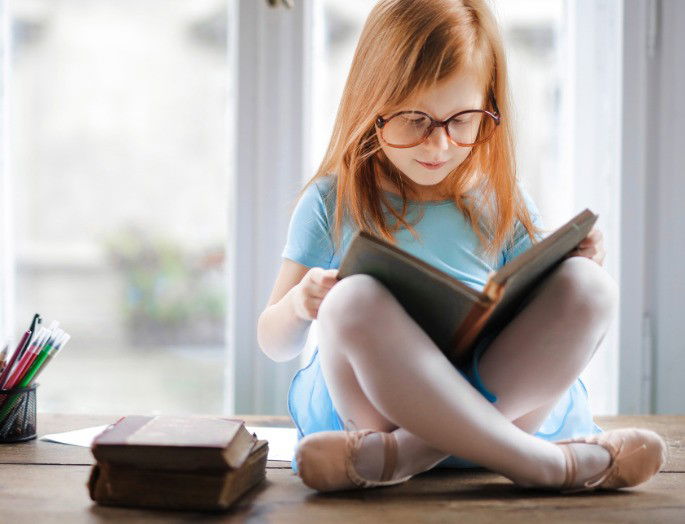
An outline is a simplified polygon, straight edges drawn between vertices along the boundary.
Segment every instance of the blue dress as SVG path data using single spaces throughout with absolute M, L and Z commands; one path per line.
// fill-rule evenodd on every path
M 481 292 L 489 275 L 531 246 L 530 239 L 522 225 L 517 222 L 512 244 L 501 252 L 497 261 L 488 261 L 476 251 L 480 243 L 477 236 L 461 212 L 451 200 L 426 202 L 409 202 L 408 220 L 420 236 L 416 240 L 407 229 L 401 229 L 394 234 L 398 246 Z M 333 174 L 320 179 L 309 187 L 297 204 L 290 221 L 286 244 L 282 256 L 308 267 L 337 268 L 354 231 L 347 223 L 343 229 L 341 248 L 336 250 L 332 238 L 333 213 L 335 202 L 335 179 Z M 298 440 L 311 433 L 329 430 L 344 430 L 344 424 L 333 405 L 322 373 L 317 346 L 309 363 L 295 374 L 290 385 L 287 402 L 290 415 L 297 428 Z M 581 380 L 577 379 L 560 399 L 534 436 L 551 441 L 602 432 L 593 421 L 586 389 Z M 496 397 L 482 383 L 478 374 L 478 360 L 495 335 L 479 342 L 468 370 L 460 373 L 489 401 L 496 402 Z M 540 226 L 541 220 L 536 206 L 523 186 L 519 186 L 534 222 Z M 436 467 L 479 467 L 461 458 L 452 456 L 443 461 Z M 401 208 L 401 198 L 391 193 L 386 193 L 392 205 Z M 292 467 L 296 472 L 296 464 L 293 458 Z

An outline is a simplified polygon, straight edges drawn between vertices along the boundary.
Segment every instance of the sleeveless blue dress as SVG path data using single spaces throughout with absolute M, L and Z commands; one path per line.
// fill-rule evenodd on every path
M 416 240 L 407 229 L 402 229 L 394 233 L 398 246 L 432 265 L 480 291 L 486 283 L 489 273 L 496 270 L 531 246 L 530 239 L 522 225 L 517 222 L 512 243 L 501 253 L 497 262 L 492 264 L 482 258 L 476 251 L 480 241 L 461 212 L 451 200 L 425 202 L 409 202 L 407 218 L 420 236 Z M 343 229 L 342 246 L 336 251 L 332 237 L 333 212 L 335 203 L 335 176 L 330 175 L 318 180 L 308 188 L 296 205 L 290 221 L 286 244 L 282 256 L 308 267 L 337 268 L 354 231 L 347 223 Z M 345 426 L 332 403 L 322 372 L 316 347 L 307 365 L 296 373 L 291 382 L 287 398 L 288 411 L 297 429 L 298 440 L 311 433 L 329 430 L 343 430 Z M 562 396 L 534 436 L 551 441 L 602 432 L 594 422 L 589 406 L 587 390 L 579 377 Z M 479 380 L 477 362 L 495 335 L 479 342 L 467 371 L 460 373 L 491 403 L 497 399 Z M 450 456 L 435 467 L 467 468 L 480 466 L 459 457 Z M 519 185 L 534 222 L 541 227 L 540 216 L 536 206 L 525 188 Z M 392 205 L 401 209 L 402 202 L 400 197 L 391 193 L 385 193 Z M 290 466 L 296 471 L 294 457 Z

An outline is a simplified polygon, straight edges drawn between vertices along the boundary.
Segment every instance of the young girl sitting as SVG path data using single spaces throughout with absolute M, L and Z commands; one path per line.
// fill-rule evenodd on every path
M 337 281 L 337 269 L 353 231 L 365 230 L 382 237 L 475 288 L 482 289 L 490 273 L 513 259 L 541 237 L 538 209 L 516 177 L 504 50 L 496 23 L 483 0 L 380 0 L 371 12 L 360 37 L 325 158 L 315 176 L 305 185 L 291 220 L 281 268 L 267 306 L 258 320 L 258 341 L 263 351 L 276 362 L 292 359 L 300 353 L 312 320 L 317 319 L 318 344 L 309 364 L 294 376 L 287 402 L 300 438 L 293 467 L 309 487 L 322 491 L 397 484 L 438 464 L 455 467 L 482 466 L 505 476 L 519 485 L 573 491 L 639 485 L 658 472 L 667 457 L 664 440 L 652 431 L 633 428 L 604 432 L 593 423 L 584 387 L 578 378 L 607 332 L 617 308 L 617 285 L 602 267 L 604 256 L 601 232 L 596 228 L 536 289 L 511 322 L 498 333 L 479 343 L 468 368 L 456 369 L 381 283 L 368 275 L 356 275 Z

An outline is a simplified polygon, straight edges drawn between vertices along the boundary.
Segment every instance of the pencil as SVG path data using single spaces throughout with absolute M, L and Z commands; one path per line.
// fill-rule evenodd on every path
M 66 344 L 71 337 L 71 336 L 64 331 L 64 336 L 57 342 L 56 342 L 54 347 L 34 373 L 30 379 L 27 384 L 29 386 L 33 384 L 39 375 L 48 364 L 56 355 Z
M 35 313 L 31 323 L 27 331 L 32 333 L 36 333 L 37 329 L 42 321 L 42 319 L 38 313 Z M 21 349 L 18 356 L 19 360 L 21 358 L 27 349 L 28 345 L 24 344 Z
M 57 339 L 61 339 L 65 331 L 58 329 L 48 340 L 46 344 L 37 352 L 26 367 L 25 370 L 17 380 L 19 387 L 24 387 L 28 385 L 32 377 L 37 373 L 38 369 L 42 366 L 56 343 Z
M 18 362 L 16 362 L 10 375 L 6 380 L 3 387 L 7 389 L 11 389 L 17 384 L 18 380 L 35 356 L 39 348 L 43 346 L 50 334 L 46 328 L 40 328 L 40 329 L 35 339 L 21 357 Z
M 27 330 L 22 337 L 5 368 L 0 375 L 0 389 L 3 389 L 11 370 L 25 345 L 29 344 L 32 333 L 30 330 Z
M 6 361 L 8 352 L 9 344 L 10 343 L 6 344 L 2 351 L 0 351 L 0 373 L 2 372 L 5 366 Z
M 12 387 L 18 387 L 23 388 L 31 385 L 39 373 L 43 369 L 52 351 L 52 356 L 62 348 L 71 337 L 62 330 L 56 330 L 62 333 L 56 333 L 59 337 L 59 342 L 55 344 L 55 339 L 53 334 L 49 333 L 45 336 L 41 345 L 48 349 L 45 351 L 41 351 L 39 356 L 29 370 L 21 375 L 20 381 L 15 383 Z M 7 398 L 0 406 L 0 424 L 2 424 L 5 418 L 15 405 L 21 393 L 15 393 Z

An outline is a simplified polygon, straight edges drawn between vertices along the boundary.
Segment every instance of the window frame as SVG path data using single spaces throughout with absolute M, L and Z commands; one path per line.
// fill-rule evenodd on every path
M 294 200 L 300 188 L 308 157 L 307 123 L 309 119 L 309 82 L 311 6 L 309 2 L 296 2 L 293 8 L 269 7 L 265 1 L 244 2 L 239 0 L 230 0 L 229 16 L 234 40 L 231 68 L 234 73 L 235 105 L 227 117 L 235 135 L 228 223 L 227 261 L 228 299 L 226 378 L 224 396 L 226 413 L 255 413 L 284 414 L 290 379 L 299 367 L 297 358 L 285 363 L 273 362 L 260 351 L 256 334 L 256 322 L 267 301 L 281 262 L 281 255 Z
M 225 413 L 284 413 L 288 383 L 299 365 L 297 359 L 286 364 L 270 362 L 259 350 L 256 338 L 256 319 L 265 305 L 280 262 L 291 206 L 308 168 L 308 123 L 311 38 L 311 2 L 295 2 L 295 9 L 269 8 L 266 2 L 244 2 L 229 0 L 229 34 L 233 41 L 228 66 L 235 72 L 233 117 L 229 109 L 226 122 L 236 135 L 233 143 L 226 145 L 234 160 L 230 174 L 233 192 L 228 215 L 227 262 L 228 311 L 226 348 Z M 676 326 L 656 317 L 659 307 L 670 304 L 664 298 L 669 283 L 655 277 L 673 255 L 663 244 L 685 233 L 682 229 L 660 232 L 668 215 L 656 205 L 668 201 L 669 184 L 678 184 L 676 167 L 685 164 L 684 152 L 678 148 L 676 122 L 664 100 L 677 101 L 677 81 L 683 73 L 674 67 L 680 55 L 675 45 L 684 38 L 675 31 L 660 36 L 660 24 L 676 23 L 658 16 L 665 6 L 684 18 L 685 6 L 668 0 L 610 0 L 589 3 L 598 22 L 618 7 L 621 61 L 619 77 L 620 131 L 620 206 L 614 211 L 617 222 L 615 260 L 622 298 L 618 321 L 620 351 L 617 366 L 617 405 L 619 413 L 632 414 L 672 408 L 678 397 L 673 394 L 685 369 L 675 347 L 657 339 L 657 330 L 674 330 Z M 7 2 L 0 0 L 0 14 L 3 31 L 0 56 L 3 76 L 0 89 L 0 339 L 13 338 L 15 285 L 12 190 L 9 159 L 11 137 L 8 133 L 11 64 L 10 47 L 11 37 Z M 657 164 L 662 183 L 656 190 L 648 185 L 647 171 Z M 650 106 L 649 95 L 661 96 L 661 106 Z M 668 48 L 659 44 L 660 37 L 672 39 Z M 652 377 L 657 371 L 662 386 L 656 386 Z M 656 129 L 661 142 L 648 133 Z M 652 163 L 659 157 L 666 158 L 658 164 Z M 655 248 L 656 257 L 647 256 Z M 280 115 L 273 127 L 274 115 Z
M 0 345 L 4 345 L 5 341 L 14 340 L 14 324 L 15 315 L 14 306 L 16 294 L 15 287 L 16 275 L 13 230 L 13 215 L 14 211 L 11 173 L 9 125 L 10 115 L 10 84 L 9 79 L 11 72 L 11 23 L 8 3 L 4 0 L 0 0 L 0 22 L 2 29 L 2 35 L 0 39 L 0 68 L 2 75 L 0 82 Z

